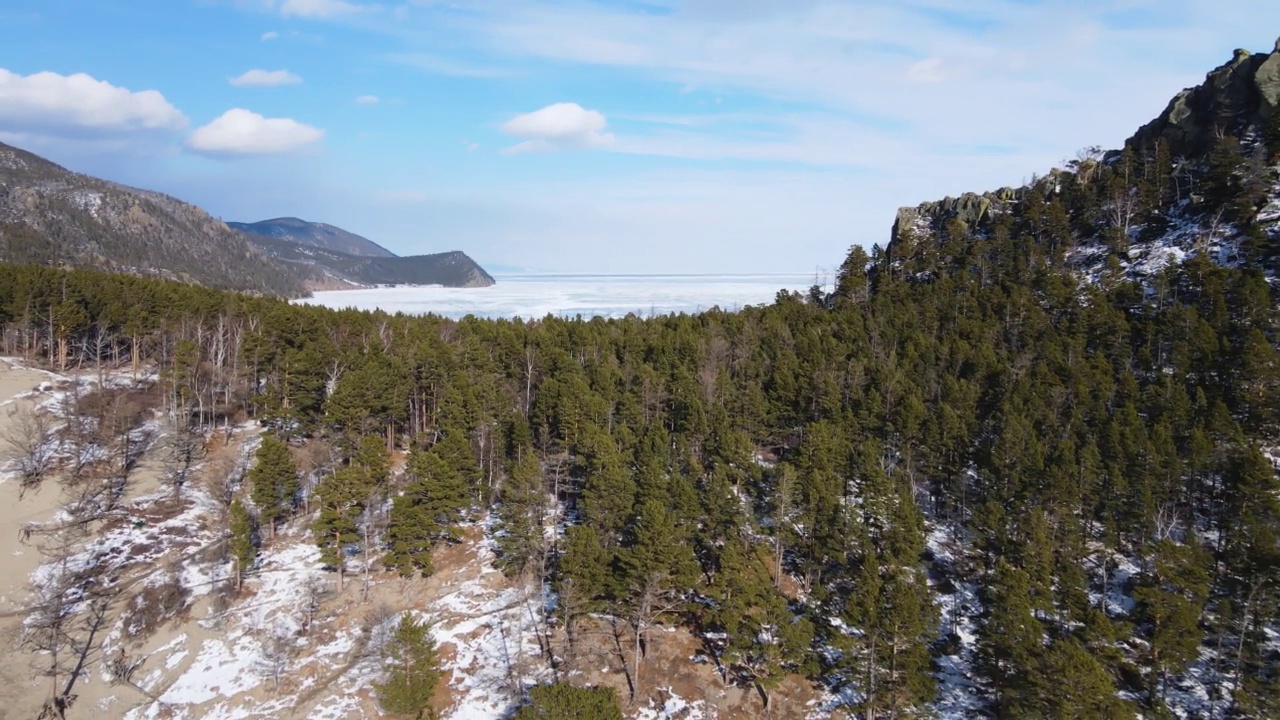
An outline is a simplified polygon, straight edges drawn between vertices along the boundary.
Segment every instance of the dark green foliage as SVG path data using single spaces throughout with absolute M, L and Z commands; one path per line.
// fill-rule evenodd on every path
M 726 542 L 720 557 L 720 569 L 709 592 L 716 602 L 710 618 L 713 626 L 728 636 L 722 651 L 722 660 L 734 674 L 755 685 L 762 699 L 767 703 L 769 690 L 777 686 L 787 672 L 804 666 L 815 632 L 812 622 L 792 612 L 786 600 L 774 587 L 766 567 L 737 540 Z
M 989 609 L 989 616 L 982 627 L 977 654 L 978 667 L 996 694 L 995 706 L 1000 717 L 1012 718 L 1033 716 L 1039 704 L 1039 695 L 1049 680 L 1041 673 L 1045 629 L 1033 614 L 1030 599 L 1030 581 L 1025 571 L 1000 561 L 987 587 L 986 603 Z
M 371 489 L 371 479 L 365 469 L 355 466 L 340 469 L 324 478 L 316 490 L 319 514 L 312 526 L 312 532 L 321 551 L 321 560 L 327 565 L 342 571 L 346 545 L 361 541 L 358 523 L 359 517 L 370 497 Z
M 407 576 L 419 571 L 425 575 L 433 572 L 431 556 L 437 541 L 456 539 L 456 525 L 469 502 L 469 484 L 464 472 L 474 474 L 475 466 L 466 447 L 447 440 L 429 449 L 416 448 L 411 452 L 406 469 L 408 483 L 402 493 L 393 500 L 388 533 L 390 549 L 385 559 L 385 565 Z
M 413 618 L 409 613 L 401 617 L 383 653 L 386 679 L 373 685 L 382 709 L 393 717 L 421 719 L 434 716 L 430 704 L 441 676 L 436 645 L 426 624 Z
M 253 566 L 257 552 L 257 540 L 255 531 L 254 520 L 248 509 L 240 500 L 236 499 L 232 503 L 229 509 L 230 524 L 229 529 L 230 534 L 229 545 L 231 554 L 236 562 L 236 572 L 237 582 Z
M 531 689 L 528 700 L 514 716 L 514 720 L 622 720 L 623 716 L 614 689 L 600 687 L 582 688 L 562 683 L 540 685 Z
M 584 478 L 584 488 L 581 501 L 584 523 L 597 529 L 607 547 L 613 547 L 617 545 L 632 513 L 636 494 L 636 485 L 626 467 L 613 439 L 601 429 L 595 426 L 588 426 L 576 452 L 583 458 L 581 471 Z
M 512 466 L 507 480 L 502 489 L 501 502 L 497 512 L 498 550 L 498 565 L 509 575 L 518 574 L 541 562 L 545 549 L 544 527 L 548 510 L 547 494 L 544 488 L 541 464 L 532 449 L 527 449 Z
M 264 436 L 255 456 L 255 463 L 248 475 L 253 502 L 258 509 L 260 519 L 274 531 L 275 526 L 294 511 L 299 490 L 299 481 L 297 468 L 287 445 L 271 433 Z
M 1273 108 L 1264 125 L 1264 143 L 1272 160 L 1280 156 L 1280 108 Z
M 1179 545 L 1167 541 L 1158 543 L 1154 550 L 1153 570 L 1133 592 L 1138 605 L 1138 619 L 1145 624 L 1149 639 L 1148 660 L 1151 675 L 1148 688 L 1152 703 L 1161 691 L 1164 679 L 1172 672 L 1181 672 L 1198 654 L 1201 636 L 1199 620 L 1210 589 L 1210 580 L 1203 554 L 1193 547 Z

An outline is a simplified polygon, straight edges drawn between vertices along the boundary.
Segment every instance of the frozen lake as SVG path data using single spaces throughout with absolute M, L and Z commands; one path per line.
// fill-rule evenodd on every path
M 771 305 L 779 289 L 805 291 L 816 282 L 814 273 L 804 274 L 714 275 L 497 275 L 497 285 L 485 288 L 402 287 L 316 292 L 313 297 L 296 301 L 336 308 L 380 309 L 390 313 L 423 314 L 432 313 L 453 318 L 467 316 L 540 318 L 548 315 L 622 317 L 631 312 L 641 316 L 699 312 L 715 306 L 731 311 L 747 305 Z

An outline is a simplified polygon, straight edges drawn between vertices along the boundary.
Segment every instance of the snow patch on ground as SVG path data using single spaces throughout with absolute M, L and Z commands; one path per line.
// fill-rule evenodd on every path
M 980 686 L 975 683 L 974 656 L 977 643 L 978 619 L 983 611 L 976 583 L 962 581 L 956 563 L 962 548 L 948 528 L 932 527 L 927 539 L 927 548 L 934 558 L 935 572 L 931 574 L 931 585 L 935 591 L 941 618 L 941 629 L 943 636 L 954 635 L 957 642 L 957 651 L 937 657 L 939 695 L 935 708 L 938 718 L 951 719 L 980 717 L 985 703 Z M 940 574 L 952 580 L 945 586 L 952 592 L 944 593 L 940 581 L 932 579 Z
M 539 628 L 545 624 L 544 605 L 539 593 L 532 588 L 512 587 L 493 565 L 494 553 L 486 526 L 486 538 L 466 565 L 453 573 L 461 579 L 447 582 L 447 593 L 423 610 L 442 653 L 447 656 L 446 646 L 452 646 L 454 656 L 444 667 L 453 674 L 449 686 L 455 694 L 455 704 L 443 715 L 448 720 L 483 720 L 504 716 L 517 705 L 529 687 L 552 676 L 537 641 Z
M 641 709 L 634 715 L 635 720 L 709 720 L 710 718 L 703 701 L 695 701 L 691 702 L 675 694 L 671 688 L 665 688 L 665 694 L 669 696 L 661 705 L 651 702 L 649 706 Z

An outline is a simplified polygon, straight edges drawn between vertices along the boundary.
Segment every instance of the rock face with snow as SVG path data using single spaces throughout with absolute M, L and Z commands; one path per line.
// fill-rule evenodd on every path
M 1167 142 L 1173 155 L 1191 157 L 1203 154 L 1211 148 L 1219 132 L 1241 135 L 1251 131 L 1260 131 L 1280 106 L 1280 40 L 1275 51 L 1268 54 L 1254 54 L 1242 49 L 1236 51 L 1231 61 L 1211 71 L 1202 85 L 1184 90 L 1175 96 L 1161 115 L 1140 129 L 1127 143 L 1128 147 L 1138 149 L 1154 146 L 1159 139 Z
M 969 227 L 976 226 L 989 218 L 993 206 L 998 207 L 1015 199 L 1016 191 L 1011 188 L 1003 188 L 997 191 L 980 194 L 974 193 L 965 193 L 956 198 L 947 197 L 942 200 L 923 203 L 917 207 L 905 207 L 898 210 L 892 232 L 892 238 L 896 239 L 909 228 L 913 228 L 922 222 L 930 223 L 952 219 L 958 220 Z
M 1072 236 L 1055 249 L 1069 268 L 1087 280 L 1100 278 L 1108 266 L 1130 279 L 1144 282 L 1170 263 L 1203 252 L 1219 265 L 1258 261 L 1242 250 L 1246 242 L 1280 244 L 1280 174 L 1273 162 L 1280 154 L 1280 40 L 1273 52 L 1257 54 L 1238 49 L 1230 61 L 1209 72 L 1202 84 L 1179 92 L 1160 115 L 1139 129 L 1120 150 L 1087 149 L 1064 168 L 1055 168 L 1026 186 L 965 195 L 898 209 L 886 253 L 895 261 L 913 252 L 916 241 L 931 238 L 941 246 L 958 234 L 974 238 L 991 238 L 997 217 L 1010 214 L 1022 222 L 1041 227 L 1041 221 L 1028 218 L 1030 196 L 1047 208 L 1057 200 L 1074 208 L 1074 215 L 1064 223 Z M 1224 137 L 1230 146 L 1236 187 L 1226 197 L 1214 189 L 1214 164 L 1221 172 Z M 1146 194 L 1132 183 L 1119 192 L 1106 175 L 1149 177 L 1161 172 L 1166 186 Z M 1082 217 L 1080 207 L 1092 204 Z

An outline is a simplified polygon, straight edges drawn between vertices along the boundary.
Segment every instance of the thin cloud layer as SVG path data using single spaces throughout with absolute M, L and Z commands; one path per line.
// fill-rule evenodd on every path
M 240 75 L 229 80 L 230 85 L 238 87 L 273 87 L 299 84 L 303 82 L 302 78 L 287 70 L 277 70 L 271 71 L 260 69 L 252 69 Z
M 518 115 L 504 124 L 501 129 L 504 134 L 525 140 L 502 151 L 508 154 L 562 150 L 588 149 L 608 146 L 614 142 L 614 136 L 604 131 L 607 125 L 606 117 L 598 111 L 585 109 L 576 103 L 556 103 L 530 113 Z
M 40 72 L 23 77 L 0 67 L 0 130 L 48 136 L 77 138 L 180 131 L 187 126 L 187 118 L 158 91 L 148 90 L 134 92 L 82 73 L 66 76 L 51 72 Z
M 361 6 L 344 0 L 284 0 L 279 9 L 281 15 L 286 17 L 323 18 L 356 13 L 365 8 Z
M 324 131 L 289 118 L 267 118 L 245 109 L 235 108 L 228 111 L 210 123 L 195 130 L 187 140 L 187 147 L 197 153 L 214 157 L 232 158 L 292 154 L 302 151 L 318 143 L 324 136 Z
M 354 102 L 359 105 L 370 106 L 379 104 L 380 100 L 376 95 L 363 95 L 356 98 Z

